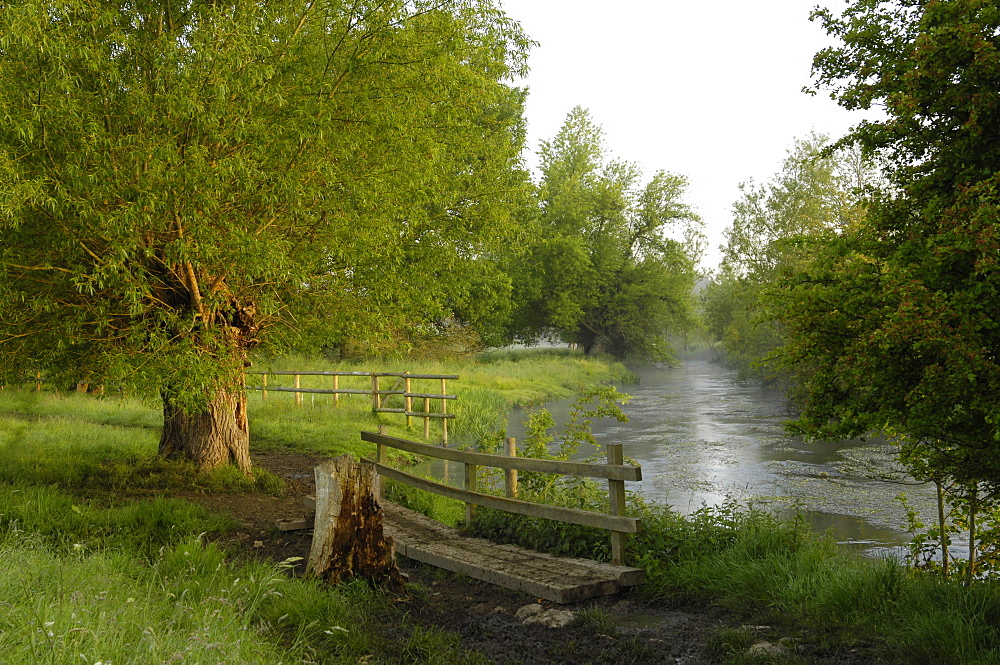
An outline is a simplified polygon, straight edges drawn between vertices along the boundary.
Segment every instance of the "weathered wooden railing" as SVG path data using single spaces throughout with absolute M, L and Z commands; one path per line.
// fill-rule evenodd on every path
M 32 370 L 30 371 L 23 371 L 20 379 L 15 379 L 14 386 L 25 384 L 34 383 L 34 390 L 39 393 L 42 389 L 43 378 L 41 370 Z M 5 384 L 0 383 L 0 392 L 6 388 Z
M 607 444 L 608 464 L 599 464 L 516 457 L 512 439 L 508 440 L 507 455 L 496 455 L 429 445 L 370 432 L 361 432 L 362 439 L 376 444 L 376 460 L 364 459 L 366 463 L 373 464 L 381 476 L 427 491 L 465 502 L 467 523 L 473 519 L 477 505 L 514 513 L 608 530 L 611 534 L 612 562 L 621 566 L 627 534 L 640 532 L 642 520 L 625 515 L 625 481 L 641 481 L 641 468 L 624 464 L 621 444 Z M 517 499 L 517 471 L 524 471 L 607 479 L 609 486 L 610 514 L 539 504 Z M 386 465 L 386 448 L 392 448 L 426 456 L 463 463 L 465 467 L 465 489 L 453 487 L 408 474 Z M 477 474 L 479 465 L 506 470 L 506 497 L 501 497 L 477 492 Z
M 416 374 L 405 372 L 318 371 L 274 371 L 270 372 L 247 372 L 248 376 L 261 376 L 261 386 L 247 386 L 248 390 L 260 390 L 264 400 L 269 392 L 291 392 L 295 394 L 296 404 L 302 405 L 302 394 L 330 394 L 334 396 L 334 406 L 339 404 L 340 395 L 367 395 L 371 397 L 373 412 L 404 414 L 407 419 L 407 427 L 412 426 L 412 419 L 416 417 L 424 420 L 424 439 L 430 439 L 430 419 L 440 419 L 442 424 L 442 442 L 448 443 L 448 420 L 455 418 L 455 414 L 448 412 L 447 400 L 457 400 L 457 395 L 447 394 L 447 379 L 458 380 L 459 375 Z M 301 388 L 301 376 L 315 376 L 332 377 L 332 388 Z M 413 380 L 431 380 L 440 381 L 441 393 L 412 392 Z M 340 377 L 370 377 L 370 387 L 360 388 L 340 388 Z M 293 387 L 268 386 L 268 376 L 293 376 Z M 396 395 L 402 396 L 404 406 L 394 408 L 386 406 L 387 400 Z M 391 388 L 385 389 L 380 382 L 384 377 L 397 378 Z M 440 400 L 440 412 L 431 411 L 431 400 Z M 423 400 L 423 411 L 413 409 L 413 400 Z

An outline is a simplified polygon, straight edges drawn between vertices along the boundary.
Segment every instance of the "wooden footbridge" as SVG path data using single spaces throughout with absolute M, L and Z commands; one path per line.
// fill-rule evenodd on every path
M 397 553 L 408 558 L 510 589 L 522 591 L 534 597 L 561 603 L 568 603 L 616 593 L 624 587 L 641 583 L 646 577 L 641 569 L 575 558 L 557 557 L 512 545 L 500 545 L 484 539 L 464 536 L 457 530 L 388 501 L 383 501 L 385 534 L 393 538 Z
M 516 457 L 513 439 L 508 440 L 507 455 L 494 455 L 430 445 L 387 436 L 383 433 L 361 432 L 362 439 L 376 444 L 376 460 L 361 460 L 375 467 L 379 476 L 465 502 L 467 522 L 471 521 L 478 506 L 609 530 L 612 548 L 612 563 L 603 563 L 584 559 L 556 557 L 511 545 L 499 545 L 486 540 L 464 536 L 457 530 L 387 501 L 382 501 L 385 534 L 392 537 L 399 555 L 558 603 L 566 603 L 616 593 L 624 587 L 643 583 L 645 576 L 642 570 L 622 565 L 627 534 L 639 532 L 640 520 L 625 515 L 625 481 L 641 481 L 641 469 L 623 463 L 621 444 L 608 444 L 608 464 L 597 464 Z M 517 471 L 527 471 L 607 479 L 609 486 L 610 514 L 537 504 L 518 499 Z M 456 488 L 405 473 L 386 465 L 386 449 L 390 447 L 420 455 L 460 462 L 465 465 L 465 488 Z M 479 493 L 476 486 L 480 465 L 505 470 L 505 497 Z

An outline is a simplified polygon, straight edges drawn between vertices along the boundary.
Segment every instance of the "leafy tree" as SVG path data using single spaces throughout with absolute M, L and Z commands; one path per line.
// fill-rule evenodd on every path
M 725 232 L 726 244 L 722 247 L 723 257 L 719 275 L 706 291 L 703 304 L 708 330 L 721 344 L 727 363 L 745 373 L 767 380 L 777 379 L 776 370 L 765 358 L 785 341 L 781 326 L 769 316 L 765 292 L 782 270 L 796 270 L 799 264 L 808 259 L 809 245 L 801 240 L 840 232 L 857 224 L 864 214 L 856 192 L 876 180 L 875 170 L 856 151 L 846 150 L 823 152 L 829 140 L 825 136 L 814 134 L 793 143 L 780 169 L 765 186 L 749 181 L 740 186 L 742 196 L 733 204 L 733 223 Z
M 523 68 L 527 43 L 516 26 L 487 0 L 293 1 L 25 0 L 4 3 L 0 12 L 0 179 L 0 373 L 9 378 L 25 368 L 43 368 L 58 382 L 81 377 L 161 394 L 165 413 L 160 452 L 210 466 L 231 462 L 250 470 L 244 374 L 251 348 L 282 350 L 307 335 L 368 337 L 508 297 L 507 287 L 482 284 L 497 271 L 491 258 L 508 243 L 515 226 L 510 215 L 526 185 L 520 166 L 522 93 L 504 83 Z
M 687 183 L 684 177 L 659 170 L 647 184 L 640 186 L 641 171 L 634 164 L 608 159 L 600 126 L 593 123 L 587 110 L 576 106 L 555 138 L 541 146 L 540 220 L 537 240 L 529 247 L 516 289 L 521 295 L 520 336 L 528 338 L 553 330 L 565 340 L 579 344 L 588 352 L 603 350 L 619 356 L 634 355 L 656 358 L 667 356 L 666 333 L 689 326 L 691 315 L 691 296 L 701 239 L 699 217 L 681 200 Z
M 785 356 L 790 363 L 808 365 L 814 371 L 807 385 L 798 427 L 816 436 L 854 435 L 889 427 L 907 437 L 910 457 L 926 459 L 938 478 L 952 478 L 977 493 L 993 493 L 1000 484 L 1000 405 L 995 398 L 1000 390 L 1000 233 L 1000 142 L 1000 7 L 990 1 L 854 0 L 841 17 L 823 9 L 814 14 L 841 44 L 818 53 L 813 66 L 817 83 L 848 109 L 884 107 L 886 119 L 862 122 L 841 143 L 853 143 L 884 158 L 891 187 L 873 196 L 866 222 L 829 241 L 805 270 L 787 276 L 780 291 L 779 315 L 790 334 Z

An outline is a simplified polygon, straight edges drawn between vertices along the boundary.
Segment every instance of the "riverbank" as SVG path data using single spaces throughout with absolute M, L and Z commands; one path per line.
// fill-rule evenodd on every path
M 686 663 L 745 663 L 1000 662 L 1000 598 L 993 582 L 982 582 L 966 588 L 912 572 L 897 562 L 865 560 L 842 553 L 828 540 L 810 534 L 800 524 L 729 504 L 683 516 L 660 507 L 637 504 L 647 528 L 631 541 L 629 555 L 649 572 L 651 582 L 617 606 L 618 599 L 582 607 L 576 623 L 565 630 L 523 626 L 509 615 L 535 600 L 432 571 L 414 570 L 414 600 L 404 605 L 355 584 L 329 591 L 294 575 L 301 562 L 285 562 L 308 551 L 308 533 L 277 533 L 273 520 L 297 512 L 299 495 L 310 492 L 311 470 L 319 456 L 361 451 L 356 431 L 378 426 L 365 399 L 295 406 L 291 397 L 252 403 L 251 423 L 273 416 L 275 422 L 253 424 L 258 473 L 251 482 L 227 471 L 193 475 L 185 467 L 154 462 L 160 413 L 136 401 L 0 391 L 0 552 L 0 578 L 11 619 L 0 627 L 7 662 L 68 661 L 160 663 L 177 655 L 192 662 L 381 662 L 458 663 L 517 662 L 517 648 L 527 645 L 536 662 L 580 663 L 675 658 Z M 504 356 L 486 360 L 481 387 L 503 382 L 510 395 L 538 396 L 546 391 L 573 390 L 573 383 L 623 371 L 590 367 L 560 373 L 558 365 L 578 366 L 578 357 L 547 354 L 529 362 Z M 441 365 L 400 368 L 416 372 L 463 373 Z M 518 400 L 496 397 L 492 403 L 508 406 Z

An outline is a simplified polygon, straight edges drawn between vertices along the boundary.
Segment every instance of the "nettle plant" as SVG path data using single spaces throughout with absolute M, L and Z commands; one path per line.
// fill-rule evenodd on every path
M 560 434 L 550 432 L 557 424 L 548 409 L 539 409 L 530 413 L 525 424 L 525 440 L 518 450 L 518 456 L 567 461 L 587 445 L 593 446 L 595 452 L 586 461 L 601 461 L 599 445 L 591 430 L 595 418 L 613 418 L 619 422 L 628 422 L 628 417 L 620 408 L 630 397 L 611 386 L 590 386 L 583 389 L 571 408 L 568 420 Z M 511 514 L 483 508 L 477 514 L 475 522 L 469 526 L 474 535 L 492 538 L 550 552 L 557 555 L 584 556 L 600 559 L 608 559 L 609 549 L 606 532 L 592 528 Z M 605 512 L 608 508 L 607 492 L 593 479 L 523 471 L 519 476 L 519 498 L 535 502 Z M 502 477 L 498 472 L 483 478 L 483 485 L 491 488 L 498 493 L 502 492 Z
M 548 409 L 540 409 L 529 414 L 526 424 L 526 438 L 519 455 L 535 458 L 567 461 L 585 445 L 592 446 L 595 452 L 587 460 L 595 462 L 600 453 L 600 447 L 592 431 L 594 418 L 613 418 L 619 422 L 627 422 L 629 417 L 619 408 L 630 399 L 628 395 L 620 392 L 613 386 L 590 386 L 583 389 L 570 410 L 568 420 L 554 450 L 553 445 L 558 436 L 549 432 L 557 424 Z M 574 507 L 593 509 L 606 506 L 607 495 L 599 489 L 593 479 L 580 478 L 532 472 L 523 472 L 518 481 L 522 492 L 533 500 L 548 503 L 570 504 Z

